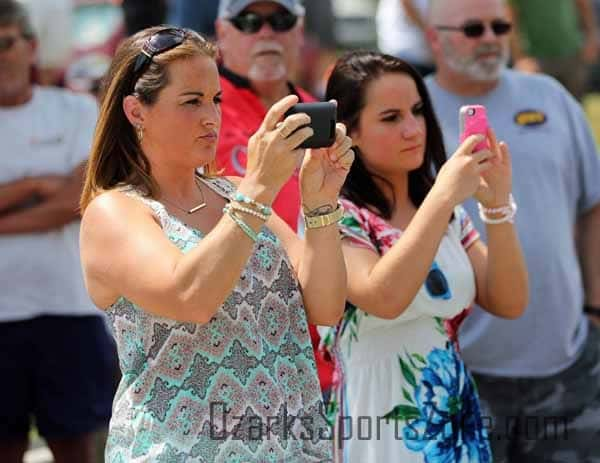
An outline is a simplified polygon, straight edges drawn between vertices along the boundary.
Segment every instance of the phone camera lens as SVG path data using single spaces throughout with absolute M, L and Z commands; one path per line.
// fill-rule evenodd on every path
M 466 113 L 470 116 L 471 116 L 475 115 L 475 109 L 473 108 L 469 108 L 468 112 Z

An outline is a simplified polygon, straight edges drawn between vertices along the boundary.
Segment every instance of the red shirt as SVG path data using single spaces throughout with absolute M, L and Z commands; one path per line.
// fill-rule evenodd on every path
M 224 170 L 225 175 L 244 176 L 247 158 L 247 144 L 250 137 L 257 131 L 266 115 L 267 111 L 260 99 L 252 90 L 248 81 L 242 77 L 236 75 L 225 69 L 221 69 L 220 81 L 222 92 L 222 122 L 217 153 L 217 167 Z M 273 209 L 293 230 L 297 232 L 300 215 L 300 193 L 298 172 L 297 171 L 283 187 L 273 203 Z M 322 389 L 327 391 L 331 386 L 333 367 L 331 361 L 325 359 L 317 350 L 320 338 L 315 326 L 309 324 L 309 329 L 314 350 L 319 377 Z M 317 100 L 303 90 L 290 85 L 290 92 L 298 95 L 302 102 L 312 102 Z

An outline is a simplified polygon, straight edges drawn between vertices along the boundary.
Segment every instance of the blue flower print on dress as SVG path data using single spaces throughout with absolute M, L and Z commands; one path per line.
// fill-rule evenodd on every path
M 419 356 L 407 354 L 406 361 L 399 357 L 402 374 L 413 389 L 412 394 L 407 390 L 403 389 L 403 396 L 410 404 L 399 404 L 385 418 L 405 420 L 406 424 L 403 429 L 403 441 L 409 450 L 422 454 L 426 463 L 488 463 L 492 461 L 486 430 L 483 425 L 475 386 L 462 361 L 451 344 L 445 349 L 434 348 L 425 359 Z M 421 372 L 420 382 L 416 383 L 415 369 Z
M 447 279 L 438 264 L 434 261 L 429 271 L 425 281 L 425 287 L 430 297 L 435 298 L 440 298 L 444 300 L 448 300 L 452 298 L 452 294 Z

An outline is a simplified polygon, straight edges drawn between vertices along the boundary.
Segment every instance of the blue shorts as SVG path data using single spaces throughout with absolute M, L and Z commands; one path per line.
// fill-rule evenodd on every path
M 113 397 L 115 389 L 115 375 L 117 367 L 116 348 L 100 316 L 69 317 L 65 316 L 41 316 L 30 320 L 0 323 L 0 440 L 13 440 L 27 437 L 32 417 L 40 434 L 47 439 L 70 438 L 97 430 L 106 425 L 110 418 Z

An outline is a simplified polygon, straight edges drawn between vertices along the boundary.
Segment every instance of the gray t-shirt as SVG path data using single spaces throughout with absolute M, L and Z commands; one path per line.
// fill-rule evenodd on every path
M 442 90 L 432 76 L 426 80 L 443 133 L 449 156 L 458 146 L 458 115 L 460 106 L 466 104 L 481 104 L 487 107 L 488 118 L 499 139 L 508 142 L 513 162 L 513 193 L 519 207 L 516 224 L 528 267 L 530 286 L 530 303 L 524 315 L 516 320 L 501 319 L 476 308 L 461 329 L 462 352 L 468 366 L 477 373 L 513 377 L 543 377 L 562 371 L 574 362 L 587 336 L 588 322 L 582 311 L 584 296 L 581 274 L 574 241 L 574 228 L 577 218 L 600 202 L 600 162 L 589 126 L 578 103 L 554 79 L 541 75 L 527 75 L 508 70 L 502 74 L 498 87 L 484 97 L 466 98 L 454 95 Z M 475 201 L 471 200 L 465 206 L 485 242 L 485 227 L 479 218 Z

